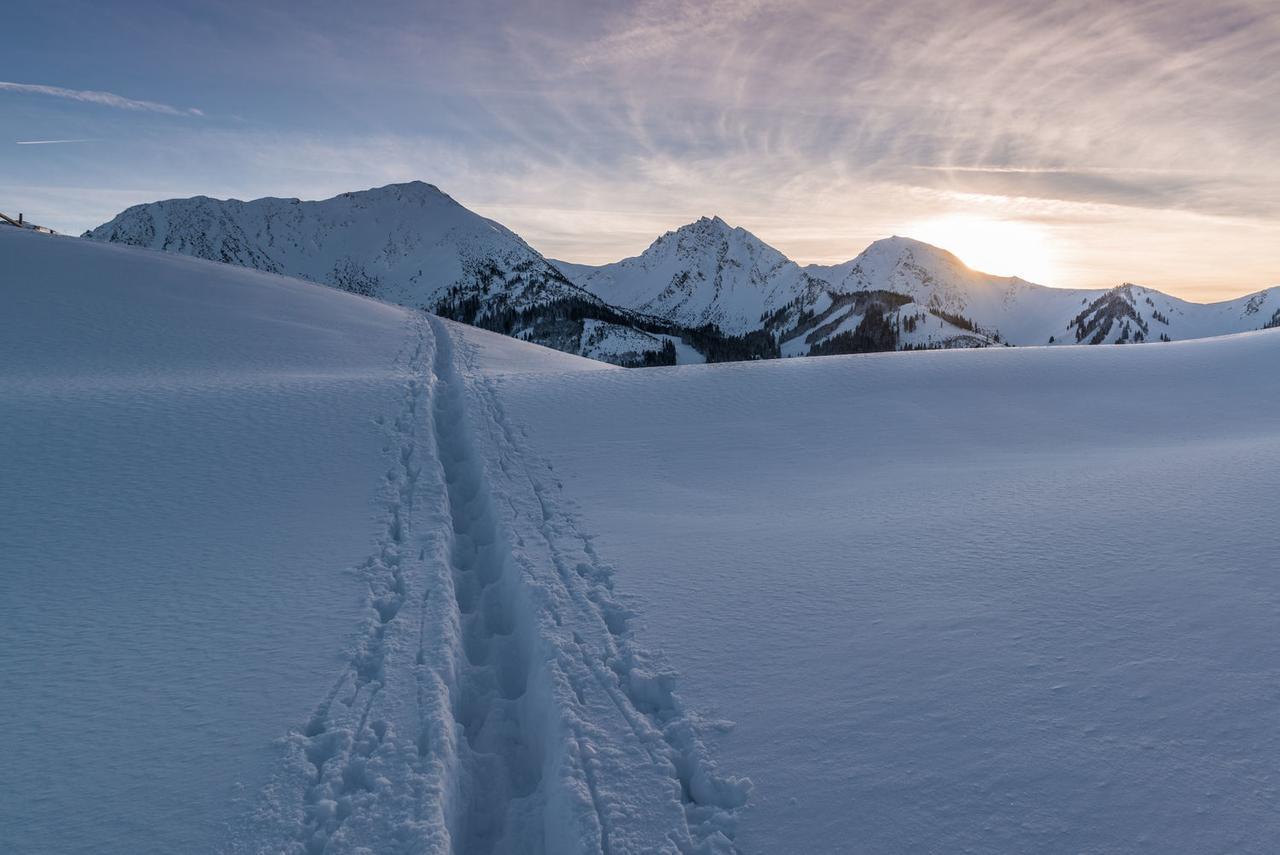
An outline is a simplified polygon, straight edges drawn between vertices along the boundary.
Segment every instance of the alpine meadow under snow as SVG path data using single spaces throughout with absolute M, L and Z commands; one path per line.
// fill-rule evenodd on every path
M 1169 328 L 1180 338 L 1264 326 L 1275 292 L 1207 309 L 1137 288 L 1063 293 L 971 272 L 929 246 L 894 238 L 836 269 L 803 269 L 715 219 L 662 239 L 644 256 L 600 269 L 557 268 L 507 231 L 416 185 L 406 191 L 415 210 L 448 212 L 452 226 L 421 232 L 376 220 L 387 247 L 380 273 L 318 235 L 364 235 L 363 200 L 330 221 L 287 199 L 246 205 L 224 221 L 224 202 L 150 206 L 98 242 L 0 228 L 0 502 L 5 558 L 0 578 L 0 759 L 0 851 L 78 853 L 1102 852 L 1270 852 L 1280 834 L 1280 575 L 1280 494 L 1280 329 L 1137 347 L 1000 347 L 623 370 L 419 312 L 441 296 L 549 329 L 529 308 L 550 294 L 583 310 L 555 317 L 604 354 L 637 353 L 609 336 L 650 336 L 685 362 L 705 357 L 711 323 L 726 337 L 765 332 L 781 350 L 798 327 L 827 342 L 843 324 L 881 312 L 902 336 L 945 324 L 976 340 L 1039 344 L 1061 326 L 1070 342 Z M 280 270 L 379 294 L 409 309 L 278 274 Z M 118 243 L 224 256 L 237 266 Z M 702 267 L 708 245 L 726 264 Z

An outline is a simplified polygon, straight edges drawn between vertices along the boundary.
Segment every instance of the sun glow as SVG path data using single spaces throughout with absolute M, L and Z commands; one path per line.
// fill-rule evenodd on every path
M 908 235 L 952 252 L 973 270 L 1003 276 L 1015 276 L 1042 284 L 1054 284 L 1058 271 L 1050 241 L 1041 227 L 1022 221 L 1000 220 L 963 215 L 954 215 L 921 222 L 912 227 Z

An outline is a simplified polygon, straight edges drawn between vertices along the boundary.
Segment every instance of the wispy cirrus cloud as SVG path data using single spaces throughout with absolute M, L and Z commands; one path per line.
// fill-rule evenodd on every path
M 481 0 L 458 4 L 387 0 L 354 19 L 338 0 L 316 0 L 303 15 L 247 0 L 224 0 L 196 16 L 183 4 L 157 4 L 147 20 L 167 34 L 163 45 L 119 26 L 119 16 L 97 3 L 20 43 L 79 37 L 79 53 L 131 80 L 160 72 L 204 105 L 233 103 L 246 122 L 174 121 L 102 159 L 92 146 L 69 146 L 56 157 L 13 157 L 0 179 L 133 187 L 139 175 L 160 195 L 319 196 L 411 178 L 430 180 L 553 255 L 576 261 L 609 261 L 640 251 L 656 234 L 711 212 L 754 231 L 799 261 L 845 261 L 871 240 L 950 214 L 1032 222 L 1046 229 L 1069 263 L 1053 284 L 1096 287 L 1124 277 L 1202 297 L 1219 288 L 1235 293 L 1273 283 L 1280 268 L 1280 146 L 1280 9 L 1275 0 L 715 0 L 541 1 Z M 98 112 L 81 122 L 5 128 L 8 138 L 120 137 L 112 116 Z M 195 117 L 199 110 L 124 106 L 109 95 L 25 84 L 22 91 Z M 65 232 L 102 222 L 83 212 L 62 225 Z M 218 25 L 236 29 L 236 41 L 207 38 Z M 14 65 L 45 68 L 46 57 L 33 53 Z M 56 210 L 71 212 L 84 196 L 70 196 Z M 259 75 L 262 55 L 275 58 L 269 76 Z M 76 69 L 50 68 L 63 81 Z
M 600 5 L 550 0 L 538 6 L 538 20 L 502 15 L 493 55 L 469 55 L 455 91 L 472 94 L 473 121 L 511 149 L 497 171 L 474 168 L 486 185 L 511 194 L 505 206 L 495 191 L 482 193 L 492 215 L 530 223 L 526 237 L 554 251 L 593 261 L 643 248 L 630 224 L 656 210 L 714 213 L 752 228 L 800 259 L 825 260 L 853 254 L 862 242 L 943 212 L 1050 221 L 1082 256 L 1120 233 L 1137 246 L 1157 222 L 1171 234 L 1202 234 L 1196 252 L 1211 244 L 1224 271 L 1248 256 L 1255 288 L 1280 253 L 1264 244 L 1248 244 L 1280 218 L 1280 151 L 1272 143 L 1280 109 L 1280 14 L 1273 0 L 1152 0 L 1027 3 L 1023 0 L 720 0 L 696 5 L 654 0 Z M 1115 266 L 1164 284 L 1187 283 L 1193 260 L 1170 254 L 1134 271 L 1130 260 Z M 613 228 L 616 249 L 570 245 Z M 1098 284 L 1075 274 L 1062 284 Z M 625 219 L 603 209 L 637 211 Z M 1094 235 L 1077 224 L 1093 218 Z
M 196 108 L 180 108 L 164 103 L 130 98 L 110 92 L 91 90 L 79 90 L 47 85 L 0 81 L 0 90 L 59 98 L 126 110 L 148 112 L 178 116 L 204 116 L 203 112 Z
M 96 142 L 97 140 L 86 138 L 80 139 L 60 139 L 38 140 L 24 140 L 14 141 L 18 145 L 49 145 L 70 144 L 87 143 Z

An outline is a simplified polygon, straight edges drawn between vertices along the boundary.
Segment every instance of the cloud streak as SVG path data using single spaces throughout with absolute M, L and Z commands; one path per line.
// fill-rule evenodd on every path
M 40 181 L 131 187 L 140 175 L 167 195 L 318 196 L 415 177 L 434 182 L 466 204 L 515 228 L 540 250 L 575 261 L 607 261 L 638 252 L 658 233 L 713 212 L 750 229 L 800 261 L 843 261 L 873 240 L 933 218 L 962 214 L 1036 222 L 1075 260 L 1058 284 L 1097 287 L 1126 277 L 1204 297 L 1210 287 L 1243 292 L 1280 280 L 1280 146 L 1280 8 L 1274 0 L 1038 0 L 632 0 L 628 2 L 477 0 L 460 5 L 387 0 L 355 19 L 338 0 L 317 0 L 301 15 L 244 0 L 226 0 L 198 16 L 180 4 L 160 4 L 147 18 L 148 38 L 123 28 L 102 4 L 22 45 L 78 36 L 80 53 L 132 80 L 165 71 L 168 84 L 209 105 L 233 103 L 244 123 L 174 122 L 102 159 L 86 148 L 59 158 L 15 158 L 8 183 Z M 2 83 L 4 88 L 168 114 L 199 115 L 164 103 L 157 110 L 101 100 L 123 96 Z M 43 135 L 119 138 L 112 116 L 100 111 L 87 122 Z M 242 36 L 234 41 L 207 37 L 226 26 Z M 35 133 L 29 126 L 4 128 L 12 139 Z M 19 67 L 46 61 L 33 53 Z
M 195 108 L 182 109 L 163 103 L 129 98 L 110 92 L 90 90 L 77 90 L 54 86 L 0 81 L 0 91 L 7 91 L 53 97 L 110 107 L 124 110 L 148 112 L 177 116 L 204 116 L 203 112 Z

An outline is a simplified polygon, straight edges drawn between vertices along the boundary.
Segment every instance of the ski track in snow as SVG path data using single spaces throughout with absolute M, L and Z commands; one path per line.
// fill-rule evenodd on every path
M 629 628 L 631 614 L 614 597 L 611 572 L 562 506 L 551 467 L 526 451 L 522 430 L 507 418 L 491 380 L 467 369 L 475 359 L 473 348 L 436 318 L 414 318 L 397 362 L 405 378 L 402 408 L 392 419 L 377 418 L 386 431 L 385 526 L 373 554 L 358 569 L 369 590 L 367 612 L 339 678 L 303 727 L 281 740 L 281 769 L 224 850 L 262 853 L 421 852 L 425 853 L 732 852 L 736 812 L 745 802 L 751 782 L 719 776 L 699 736 L 696 719 L 681 708 L 671 670 L 637 645 Z

